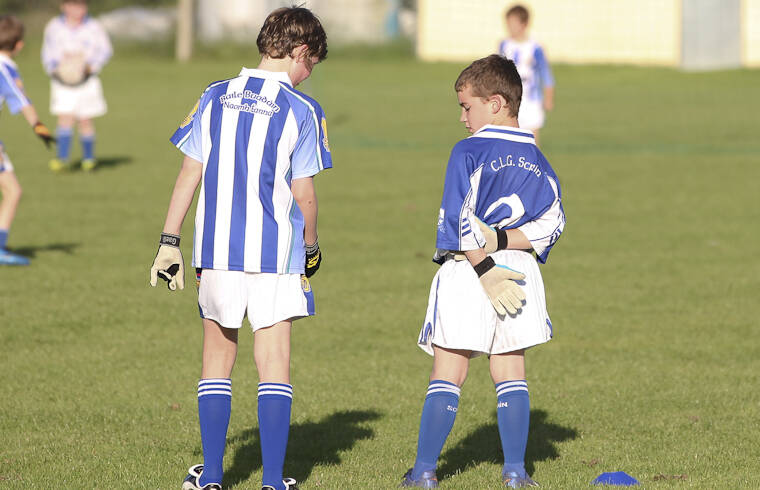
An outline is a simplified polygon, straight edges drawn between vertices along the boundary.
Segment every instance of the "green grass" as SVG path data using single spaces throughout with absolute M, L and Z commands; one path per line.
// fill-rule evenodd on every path
M 533 423 L 527 455 L 529 470 L 544 488 L 584 488 L 602 471 L 625 470 L 651 488 L 758 488 L 760 353 L 757 330 L 760 265 L 756 255 L 760 169 L 760 71 L 738 71 L 695 74 L 662 69 L 557 66 L 557 106 L 542 134 L 542 147 L 561 179 L 568 225 L 543 271 L 556 338 L 528 354 Z M 0 268 L 0 387 L 0 488 L 177 488 L 187 466 L 201 461 L 195 386 L 200 369 L 201 332 L 190 272 L 186 291 L 174 293 L 148 287 L 148 274 L 181 155 L 166 141 L 209 81 L 234 75 L 241 65 L 254 66 L 257 58 L 239 49 L 205 55 L 187 66 L 131 49 L 118 55 L 102 74 L 110 110 L 98 123 L 98 152 L 103 164 L 95 173 L 54 175 L 46 167 L 49 156 L 20 117 L 3 113 L 0 131 L 25 191 L 9 245 L 34 258 L 31 268 Z M 303 488 L 393 488 L 414 459 L 418 419 L 432 360 L 415 346 L 435 265 L 430 262 L 445 166 L 451 146 L 464 135 L 452 86 L 462 64 L 420 64 L 394 47 L 395 52 L 334 50 L 304 87 L 326 107 L 335 168 L 316 178 L 320 201 L 320 242 L 326 257 L 314 283 L 319 315 L 294 326 L 292 373 L 295 397 L 286 472 L 303 482 Z M 484 358 L 478 358 L 464 387 L 459 416 L 439 464 L 442 488 L 498 488 L 500 470 L 493 390 Z M 256 416 L 256 374 L 252 359 L 252 335 L 244 330 L 234 376 L 235 394 L 226 455 L 226 488 L 257 488 L 261 475 Z M 47 83 L 39 65 L 37 48 L 32 46 L 18 60 L 29 92 L 47 123 Z M 184 227 L 185 245 L 192 233 L 192 218 Z

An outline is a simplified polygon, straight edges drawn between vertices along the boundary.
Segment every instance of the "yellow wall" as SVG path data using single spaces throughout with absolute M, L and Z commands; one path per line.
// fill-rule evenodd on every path
M 760 0 L 743 0 L 742 5 L 742 61 L 745 66 L 756 67 L 760 67 Z
M 507 7 L 519 1 L 531 10 L 531 33 L 545 48 L 550 61 L 576 63 L 625 63 L 676 66 L 680 63 L 681 29 L 681 0 L 511 0 L 418 0 L 418 55 L 426 60 L 468 61 L 495 52 L 499 41 L 505 34 L 503 15 Z M 758 5 L 760 0 L 744 0 L 749 4 Z

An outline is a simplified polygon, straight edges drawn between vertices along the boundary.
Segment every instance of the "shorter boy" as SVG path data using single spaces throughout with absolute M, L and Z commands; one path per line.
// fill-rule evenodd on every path
M 25 93 L 22 80 L 16 64 L 12 59 L 23 47 L 24 26 L 15 16 L 5 15 L 0 17 L 0 108 L 5 101 L 12 115 L 21 112 L 33 129 L 36 135 L 41 138 L 48 147 L 55 141 L 47 127 L 38 120 L 37 112 Z M 29 259 L 23 256 L 9 252 L 6 247 L 9 232 L 22 192 L 20 185 L 15 175 L 13 166 L 5 150 L 2 141 L 0 143 L 0 265 L 29 265 Z
M 543 127 L 545 119 L 545 111 L 552 111 L 554 104 L 554 81 L 550 67 L 543 50 L 539 44 L 528 36 L 527 31 L 529 20 L 529 11 L 521 5 L 515 5 L 506 11 L 506 20 L 509 37 L 501 42 L 499 48 L 499 53 L 514 62 L 522 80 L 523 94 L 518 120 L 521 128 L 532 130 L 537 144 L 539 139 L 539 130 Z
M 543 283 L 536 261 L 543 263 L 563 229 L 565 221 L 557 176 L 536 145 L 531 132 L 517 128 L 517 118 L 522 89 L 520 78 L 513 62 L 496 54 L 475 61 L 461 73 L 454 86 L 462 110 L 460 120 L 473 135 L 455 145 L 448 163 L 438 224 L 435 261 L 442 264 L 432 282 L 426 317 L 417 344 L 435 358 L 422 412 L 415 465 L 403 476 L 402 487 L 438 487 L 435 471 L 438 458 L 456 417 L 461 387 L 466 377 L 470 358 L 483 354 L 489 355 L 490 371 L 497 393 L 497 417 L 504 457 L 502 476 L 505 486 L 515 488 L 537 485 L 525 471 L 524 460 L 528 433 L 530 409 L 523 354 L 527 348 L 546 342 L 552 337 L 552 326 L 546 309 Z
M 88 5 L 86 0 L 63 0 L 60 5 L 62 14 L 50 20 L 45 28 L 42 52 L 42 62 L 45 70 L 51 78 L 50 112 L 58 117 L 58 126 L 56 132 L 58 140 L 57 156 L 50 161 L 50 167 L 54 172 L 69 168 L 69 158 L 74 126 L 78 123 L 79 135 L 83 153 L 81 168 L 86 171 L 94 169 L 96 165 L 94 149 L 95 143 L 95 129 L 93 118 L 107 114 L 107 107 L 99 74 L 112 55 L 112 48 L 108 35 L 98 21 L 88 16 Z

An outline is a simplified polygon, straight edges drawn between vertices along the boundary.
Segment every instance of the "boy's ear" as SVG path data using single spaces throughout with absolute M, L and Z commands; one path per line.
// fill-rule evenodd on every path
M 13 51 L 15 53 L 17 53 L 22 50 L 24 46 L 24 41 L 22 40 L 18 40 L 20 41 L 17 41 Z
M 492 114 L 496 114 L 503 109 L 509 110 L 508 104 L 506 100 L 501 94 L 496 94 L 488 98 L 489 108 Z
M 306 44 L 302 44 L 293 49 L 291 56 L 294 59 L 298 61 L 302 61 L 306 59 L 308 55 L 308 47 Z

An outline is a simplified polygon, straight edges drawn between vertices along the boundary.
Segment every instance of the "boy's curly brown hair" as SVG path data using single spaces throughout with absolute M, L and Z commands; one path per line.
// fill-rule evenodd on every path
M 317 56 L 320 62 L 327 57 L 327 36 L 319 20 L 310 10 L 300 7 L 285 7 L 276 10 L 269 14 L 257 38 L 259 53 L 273 59 L 280 59 L 293 54 L 293 50 L 300 45 L 306 45 L 308 49 L 308 57 Z

